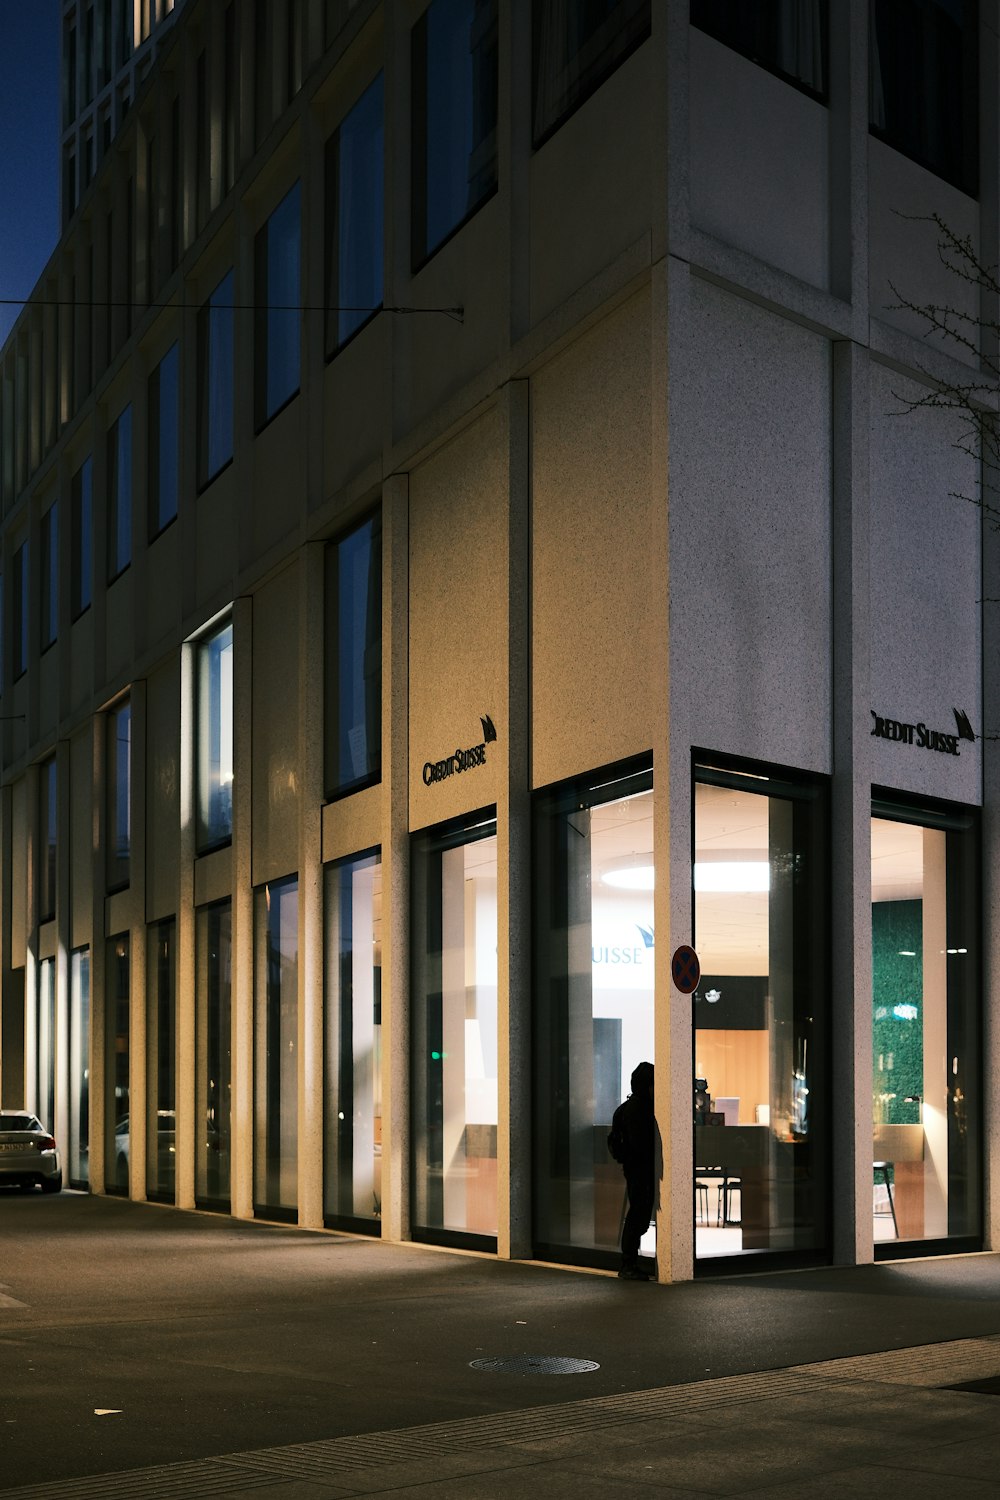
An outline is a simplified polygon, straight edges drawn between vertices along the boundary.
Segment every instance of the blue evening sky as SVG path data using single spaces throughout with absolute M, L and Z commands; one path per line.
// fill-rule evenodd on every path
M 0 0 L 0 299 L 22 299 L 29 295 L 57 242 L 59 230 L 59 0 Z M 0 345 L 5 340 L 21 308 L 0 300 Z

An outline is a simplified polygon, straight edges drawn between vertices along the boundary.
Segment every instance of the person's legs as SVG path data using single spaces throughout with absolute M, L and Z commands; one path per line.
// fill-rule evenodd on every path
M 651 1221 L 653 1205 L 653 1186 L 644 1173 L 640 1178 L 628 1174 L 626 1181 L 629 1205 L 623 1226 L 621 1244 L 623 1261 L 622 1272 L 638 1271 L 638 1264 L 640 1241 Z

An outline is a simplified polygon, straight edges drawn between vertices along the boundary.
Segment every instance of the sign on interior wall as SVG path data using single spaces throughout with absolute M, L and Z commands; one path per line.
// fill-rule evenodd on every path
M 497 740 L 497 731 L 489 714 L 481 717 L 483 740 L 479 744 L 464 748 L 458 748 L 450 755 L 434 762 L 426 761 L 423 766 L 422 777 L 425 785 L 430 786 L 450 777 L 486 764 L 486 745 Z
M 922 721 L 913 723 L 877 714 L 873 708 L 871 714 L 873 721 L 872 736 L 931 751 L 956 756 L 960 756 L 959 741 L 964 740 L 975 742 L 976 736 L 967 715 L 961 710 L 953 709 L 956 725 L 956 732 L 952 733 L 930 728 Z

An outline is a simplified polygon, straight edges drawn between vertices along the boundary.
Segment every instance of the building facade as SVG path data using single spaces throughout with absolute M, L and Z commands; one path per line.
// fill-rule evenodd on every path
M 186 0 L 0 357 L 3 609 L 0 1062 L 4 1105 L 29 1104 L 58 1132 L 69 1182 L 97 1193 L 576 1264 L 615 1266 L 623 1183 L 604 1138 L 636 1063 L 654 1060 L 661 1162 L 655 1223 L 643 1243 L 665 1281 L 718 1270 L 992 1248 L 1000 1231 L 996 905 L 997 539 L 977 502 L 993 483 L 956 412 L 918 404 L 925 393 L 981 380 L 989 404 L 991 294 L 942 265 L 934 214 L 988 263 L 998 260 L 998 40 L 984 5 L 850 1 L 847 27 L 819 0 L 752 8 L 695 0 L 581 6 L 487 0 L 250 4 Z M 966 317 L 967 342 L 930 337 L 910 305 L 937 302 Z M 700 974 L 671 958 L 682 944 L 697 950 Z

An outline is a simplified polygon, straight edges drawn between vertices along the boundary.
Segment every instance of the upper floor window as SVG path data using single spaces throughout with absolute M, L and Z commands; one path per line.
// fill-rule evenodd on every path
M 829 11 L 828 0 L 755 0 L 751 5 L 742 0 L 691 0 L 690 18 L 694 25 L 762 67 L 820 99 L 826 99 L 828 85 L 828 51 Z
M 274 210 L 255 238 L 255 415 L 258 429 L 264 425 L 298 392 L 300 379 L 300 188 L 297 182 Z
M 233 307 L 233 274 L 230 270 L 199 310 L 197 341 L 198 423 L 198 483 L 204 488 L 233 458 L 234 330 Z
M 326 549 L 326 603 L 325 778 L 328 795 L 339 794 L 377 779 L 381 771 L 381 518 L 376 514 Z
M 412 260 L 418 268 L 497 188 L 498 37 L 496 0 L 433 0 L 412 30 Z
M 537 146 L 583 103 L 650 33 L 650 0 L 533 0 L 533 66 L 532 117 L 533 145 Z
M 106 717 L 106 867 L 107 889 L 113 891 L 127 886 L 130 878 L 131 814 L 131 701 L 126 698 L 109 711 Z
M 58 520 L 56 504 L 52 504 L 42 517 L 40 527 L 40 565 L 39 588 L 40 618 L 40 648 L 43 652 L 55 642 L 58 632 Z
M 199 852 L 226 843 L 232 836 L 232 796 L 234 765 L 233 629 L 231 620 L 198 643 L 196 724 L 197 744 L 197 843 Z
M 148 471 L 149 533 L 151 538 L 157 536 L 178 514 L 178 445 L 179 439 L 178 396 L 178 346 L 175 341 L 149 377 L 148 432 Z
M 107 540 L 108 544 L 107 575 L 109 584 L 129 566 L 131 559 L 131 482 L 132 436 L 131 406 L 126 406 L 108 431 L 108 487 Z
M 54 918 L 56 907 L 56 854 L 57 796 L 56 757 L 51 756 L 39 766 L 38 809 L 39 819 L 39 848 L 38 921 L 44 922 Z
M 379 74 L 337 129 L 326 147 L 326 282 L 327 286 L 326 351 L 328 358 L 359 329 L 382 304 L 383 296 L 383 75 Z
M 976 0 L 869 0 L 869 114 L 871 133 L 972 196 L 978 192 L 978 8 Z
M 12 616 L 12 673 L 15 681 L 26 672 L 28 657 L 28 600 L 29 596 L 28 575 L 29 553 L 27 540 L 15 550 L 13 563 Z
M 74 620 L 91 606 L 92 597 L 92 464 L 89 456 L 72 477 L 70 495 L 71 526 L 70 549 L 70 595 L 71 615 Z

